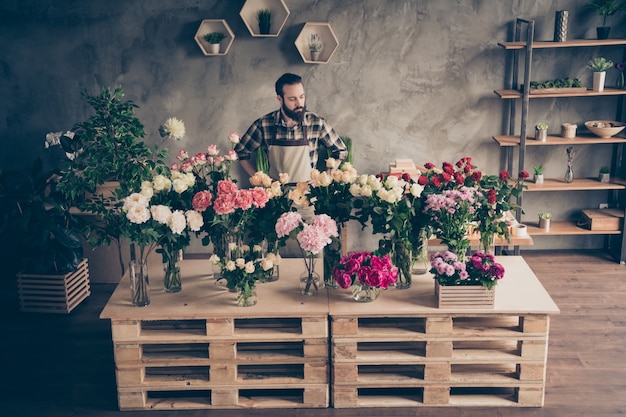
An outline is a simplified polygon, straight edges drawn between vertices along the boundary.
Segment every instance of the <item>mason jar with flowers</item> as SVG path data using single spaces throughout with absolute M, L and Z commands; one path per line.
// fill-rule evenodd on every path
M 236 305 L 246 307 L 257 305 L 256 283 L 266 281 L 275 265 L 271 258 L 262 256 L 262 251 L 260 246 L 256 245 L 251 248 L 249 245 L 243 245 L 237 249 L 237 255 L 233 257 L 228 256 L 220 257 L 214 253 L 209 260 L 222 269 L 220 280 L 225 280 L 227 288 L 234 290 L 238 293 Z
M 398 269 L 392 265 L 389 255 L 381 255 L 377 252 L 351 252 L 341 258 L 340 263 L 333 270 L 333 276 L 339 287 L 345 289 L 352 288 L 352 295 L 355 300 L 361 302 L 370 302 L 375 300 L 379 297 L 381 289 L 386 289 L 390 286 L 394 285 L 398 276 Z

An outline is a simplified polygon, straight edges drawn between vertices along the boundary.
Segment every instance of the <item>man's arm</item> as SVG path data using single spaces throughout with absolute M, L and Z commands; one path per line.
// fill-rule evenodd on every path
M 242 159 L 244 160 L 239 160 L 242 167 L 251 178 L 257 171 L 256 168 L 252 163 L 250 159 Z

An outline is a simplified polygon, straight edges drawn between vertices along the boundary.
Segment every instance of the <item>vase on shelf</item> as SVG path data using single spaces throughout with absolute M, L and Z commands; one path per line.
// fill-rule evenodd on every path
M 616 84 L 616 88 L 619 89 L 623 89 L 626 87 L 625 78 L 625 70 L 620 71 L 620 72 L 617 78 Z
M 245 285 L 242 287 L 237 287 L 238 296 L 237 297 L 237 305 L 241 307 L 250 307 L 256 305 L 257 301 L 256 286 L 251 286 Z
M 131 302 L 134 306 L 143 307 L 150 304 L 149 288 L 148 267 L 147 260 L 143 259 L 138 260 L 131 260 L 129 264 L 130 289 L 131 295 Z
M 378 287 L 373 287 L 362 283 L 357 281 L 352 287 L 352 295 L 353 299 L 359 302 L 371 302 L 375 300 L 379 297 L 381 289 Z
M 567 183 L 572 183 L 574 180 L 574 172 L 572 166 L 572 165 L 569 161 L 568 163 L 564 177 L 564 181 Z
M 412 267 L 412 252 L 410 243 L 402 239 L 392 239 L 390 258 L 392 263 L 398 270 L 397 280 L 394 286 L 398 289 L 407 289 L 411 287 L 412 281 L 411 273 Z
M 179 292 L 182 288 L 181 273 L 179 265 L 178 267 L 178 262 L 181 258 L 182 251 L 164 245 L 161 249 L 162 253 L 164 273 L 164 292 L 171 293 Z
M 319 293 L 319 289 L 323 284 L 323 283 L 319 275 L 315 270 L 315 255 L 311 253 L 303 258 L 306 266 L 305 271 L 301 275 L 299 279 L 301 294 L 305 296 L 314 296 Z

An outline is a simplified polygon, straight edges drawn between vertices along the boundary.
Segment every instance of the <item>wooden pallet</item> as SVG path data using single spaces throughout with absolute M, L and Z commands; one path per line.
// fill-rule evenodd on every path
M 558 309 L 527 265 L 518 257 L 497 257 L 507 272 L 495 291 L 499 293 L 493 305 L 471 308 L 463 306 L 439 308 L 430 273 L 413 277 L 412 287 L 406 290 L 387 289 L 375 302 L 364 304 L 351 301 L 349 292 L 334 291 L 330 293 L 331 345 L 331 403 L 336 408 L 442 406 L 461 406 L 538 407 L 543 405 L 544 396 L 550 314 L 558 313 Z
M 290 279 L 281 263 L 281 280 L 276 283 L 258 284 L 258 305 L 251 307 L 236 307 L 236 296 L 207 277 L 195 272 L 205 270 L 208 260 L 186 260 L 180 263 L 183 276 L 183 290 L 177 294 L 151 293 L 151 305 L 140 309 L 130 306 L 127 291 L 116 290 L 101 316 L 111 318 L 111 324 L 118 391 L 118 405 L 121 410 L 156 409 L 243 408 L 324 408 L 329 406 L 329 362 L 328 303 L 325 295 L 304 298 L 300 295 L 297 278 Z M 125 289 L 126 276 L 119 286 Z M 285 290 L 291 284 L 293 291 Z M 298 265 L 305 266 L 300 258 Z
M 55 275 L 50 275 L 19 273 L 17 275 L 18 292 L 21 311 L 26 312 L 57 313 L 65 314 L 69 313 L 90 295 L 90 287 L 89 278 L 88 261 L 86 258 L 81 261 L 76 271 L 67 274 Z
M 485 405 L 494 406 L 542 406 L 543 400 L 544 377 L 549 319 L 546 315 L 538 317 L 533 316 L 471 317 L 456 316 L 424 317 L 414 316 L 370 319 L 355 317 L 332 318 L 332 377 L 333 405 L 337 408 L 384 406 L 394 407 L 422 405 L 435 406 Z

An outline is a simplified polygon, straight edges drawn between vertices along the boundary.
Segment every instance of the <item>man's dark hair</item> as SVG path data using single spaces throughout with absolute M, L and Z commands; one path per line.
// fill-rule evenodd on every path
M 276 81 L 275 86 L 275 90 L 277 95 L 283 97 L 283 89 L 284 85 L 291 85 L 298 84 L 302 83 L 302 78 L 298 75 L 290 73 L 285 73 Z

